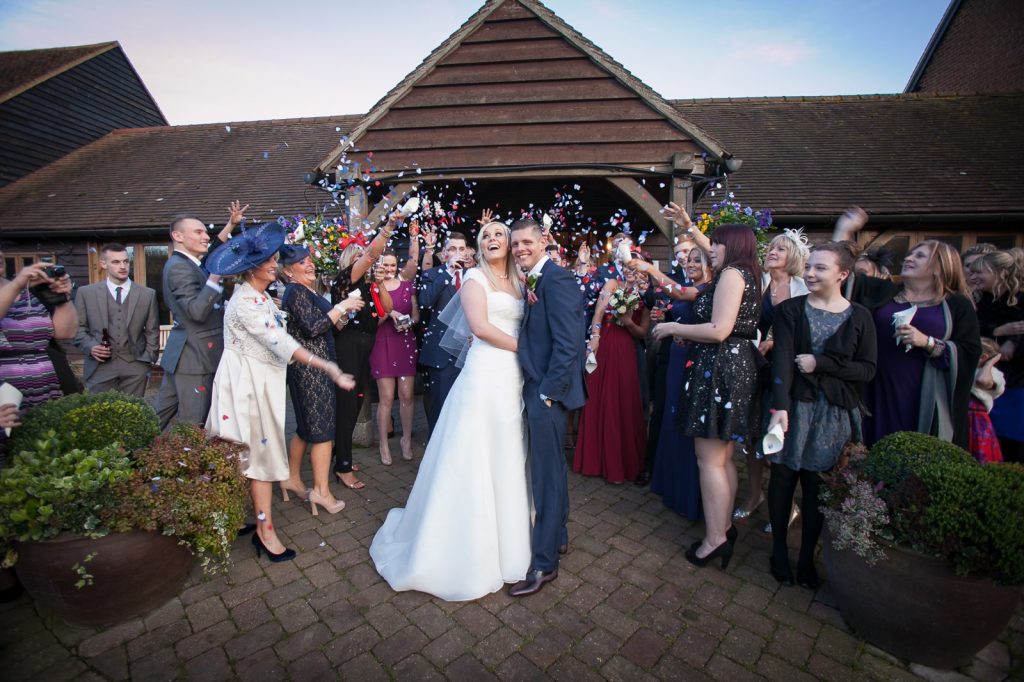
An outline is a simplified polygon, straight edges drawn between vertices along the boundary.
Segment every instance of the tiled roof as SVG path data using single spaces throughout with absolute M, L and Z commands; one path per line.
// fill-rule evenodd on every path
M 127 230 L 165 226 L 173 214 L 194 212 L 206 222 L 223 223 L 229 201 L 235 198 L 251 204 L 249 219 L 271 219 L 281 214 L 310 213 L 323 203 L 326 194 L 305 184 L 303 177 L 362 116 L 327 117 L 117 130 L 0 190 L 0 231 L 11 234 L 48 230 L 92 232 L 107 229 Z
M 84 61 L 119 46 L 117 42 L 100 43 L 100 44 L 42 49 L 0 52 L 0 103 Z
M 923 54 L 906 87 L 905 92 L 980 93 L 1024 93 L 1024 3 L 1019 0 L 952 0 Z
M 672 103 L 682 114 L 725 142 L 731 152 L 745 163 L 731 178 L 731 188 L 743 203 L 794 216 L 835 216 L 853 203 L 877 214 L 961 214 L 1024 213 L 1024 95 L 945 96 L 912 94 L 903 95 L 677 100 Z

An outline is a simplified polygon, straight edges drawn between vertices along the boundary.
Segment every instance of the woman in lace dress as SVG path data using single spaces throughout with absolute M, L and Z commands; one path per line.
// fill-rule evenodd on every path
M 211 436 L 246 445 L 249 453 L 242 463 L 242 472 L 250 481 L 257 528 L 252 540 L 258 555 L 265 551 L 272 562 L 294 559 L 295 550 L 286 549 L 276 533 L 271 510 L 273 482 L 288 480 L 289 472 L 285 444 L 285 389 L 287 364 L 295 361 L 325 372 L 340 388 L 351 390 L 355 385 L 353 377 L 343 373 L 335 363 L 309 352 L 286 332 L 284 315 L 265 290 L 277 277 L 277 251 L 284 242 L 285 229 L 276 223 L 265 223 L 220 246 L 209 257 L 205 265 L 211 273 L 223 276 L 242 275 L 224 312 L 224 351 L 215 376 L 206 428 Z
M 287 383 L 292 400 L 296 422 L 296 432 L 288 445 L 289 479 L 280 483 L 284 500 L 288 502 L 288 491 L 292 492 L 309 501 L 315 516 L 318 504 L 333 514 L 342 510 L 346 504 L 335 499 L 329 487 L 330 464 L 335 430 L 335 385 L 326 374 L 301 364 L 291 363 L 287 371 Z M 333 306 L 313 290 L 316 277 L 314 264 L 306 247 L 286 245 L 280 249 L 279 266 L 287 283 L 282 299 L 282 308 L 287 314 L 287 330 L 307 351 L 331 361 L 335 361 L 333 333 L 336 324 L 351 311 L 359 311 L 366 305 L 362 299 L 346 298 Z M 312 489 L 307 489 L 300 476 L 301 464 L 308 444 L 312 444 L 311 456 L 314 484 Z
M 493 221 L 482 227 L 477 240 L 481 266 L 467 271 L 462 289 L 449 306 L 461 305 L 472 336 L 465 363 L 442 408 L 405 508 L 393 508 L 371 544 L 370 554 L 378 571 L 395 590 L 420 590 L 450 601 L 474 600 L 502 588 L 504 583 L 524 579 L 531 562 L 529 501 L 527 492 L 525 435 L 522 416 L 522 374 L 516 353 L 524 303 L 516 266 L 509 254 L 510 234 L 507 225 Z M 455 319 L 449 329 L 465 327 Z

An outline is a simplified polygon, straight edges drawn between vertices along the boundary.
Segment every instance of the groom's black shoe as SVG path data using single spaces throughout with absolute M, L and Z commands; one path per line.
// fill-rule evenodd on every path
M 532 570 L 528 572 L 525 579 L 516 583 L 509 588 L 509 595 L 515 597 L 527 596 L 539 592 L 544 584 L 552 581 L 557 578 L 558 573 L 557 569 L 547 573 L 539 570 Z

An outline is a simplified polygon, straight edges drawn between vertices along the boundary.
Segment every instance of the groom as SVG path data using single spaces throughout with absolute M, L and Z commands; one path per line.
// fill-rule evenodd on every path
M 524 377 L 524 398 L 529 428 L 530 474 L 536 516 L 531 538 L 532 563 L 525 579 L 509 588 L 510 596 L 525 596 L 538 592 L 544 584 L 557 578 L 559 553 L 566 551 L 568 538 L 566 526 L 569 512 L 566 460 L 563 451 L 568 413 L 583 406 L 585 401 L 584 374 L 584 343 L 583 298 L 575 279 L 569 271 L 558 266 L 545 255 L 546 239 L 539 224 L 530 217 L 513 222 L 511 229 L 511 250 L 521 269 L 527 274 L 528 302 L 519 339 L 518 354 Z

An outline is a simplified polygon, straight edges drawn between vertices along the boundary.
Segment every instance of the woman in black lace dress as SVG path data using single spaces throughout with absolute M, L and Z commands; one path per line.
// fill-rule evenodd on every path
M 344 508 L 344 502 L 335 499 L 329 488 L 330 463 L 335 432 L 335 385 L 328 375 L 300 363 L 291 363 L 287 370 L 287 384 L 290 392 L 297 425 L 296 433 L 289 443 L 289 479 L 280 483 L 283 497 L 287 502 L 289 490 L 309 500 L 315 515 L 317 504 L 333 514 Z M 361 299 L 347 298 L 333 306 L 314 291 L 315 269 L 307 247 L 287 245 L 281 247 L 279 265 L 287 284 L 282 299 L 282 308 L 288 315 L 287 330 L 307 351 L 333 362 L 336 358 L 333 337 L 334 325 L 351 311 L 359 311 L 366 303 Z M 313 489 L 307 489 L 300 477 L 301 463 L 308 444 L 312 444 L 311 456 L 314 481 Z
M 735 447 L 745 450 L 760 433 L 754 341 L 761 308 L 760 284 L 761 272 L 758 264 L 756 236 L 749 227 L 741 225 L 722 225 L 711 236 L 711 262 L 716 274 L 711 284 L 700 295 L 694 304 L 695 324 L 663 323 L 654 330 L 655 338 L 659 340 L 669 335 L 692 342 L 690 354 L 692 361 L 684 382 L 679 425 L 686 435 L 694 437 L 700 475 L 700 484 L 706 528 L 705 540 L 694 543 L 686 553 L 686 559 L 700 567 L 720 556 L 722 568 L 727 568 L 737 533 L 730 523 L 737 486 L 737 472 L 732 458 Z

